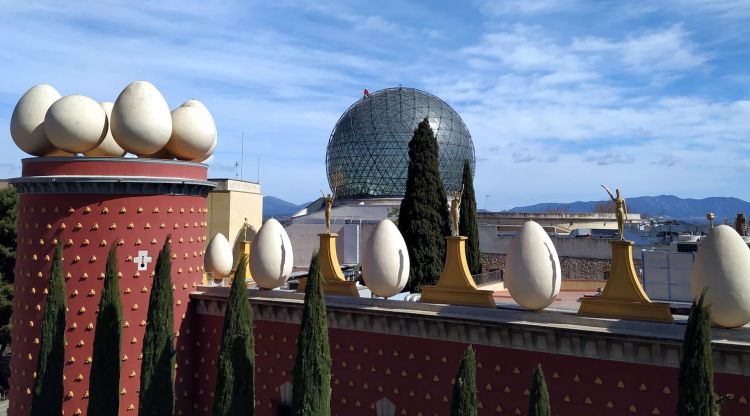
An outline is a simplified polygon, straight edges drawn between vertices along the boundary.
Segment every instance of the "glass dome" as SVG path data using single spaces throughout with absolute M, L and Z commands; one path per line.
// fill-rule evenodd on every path
M 336 190 L 336 198 L 399 198 L 404 196 L 409 159 L 408 154 L 408 145 L 418 124 L 427 116 L 438 143 L 440 172 L 447 194 L 459 190 L 461 185 L 464 160 L 469 160 L 473 171 L 475 163 L 474 147 L 470 134 L 459 115 L 446 103 L 436 96 L 416 89 L 399 87 L 381 90 L 362 98 L 349 107 L 336 124 L 330 137 L 326 154 L 326 167 L 330 188 Z

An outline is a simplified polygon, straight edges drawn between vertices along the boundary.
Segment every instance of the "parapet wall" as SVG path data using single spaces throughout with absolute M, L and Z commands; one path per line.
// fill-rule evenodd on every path
M 494 310 L 382 300 L 327 296 L 332 359 L 332 411 L 334 415 L 384 414 L 407 415 L 449 415 L 453 377 L 464 349 L 471 343 L 477 351 L 477 380 L 480 414 L 525 414 L 533 369 L 538 363 L 543 366 L 549 387 L 553 412 L 560 415 L 672 414 L 677 398 L 677 378 L 684 323 L 668 324 L 585 318 L 568 313 L 548 311 L 535 312 L 507 309 Z M 296 342 L 302 308 L 302 295 L 293 293 L 250 290 L 249 296 L 254 308 L 256 347 L 256 415 L 274 415 L 278 406 L 290 397 Z M 188 362 L 179 357 L 178 380 L 199 382 L 191 409 L 181 407 L 182 414 L 210 414 L 216 374 L 215 367 L 228 288 L 201 288 L 191 295 L 192 315 L 189 344 L 198 346 Z M 722 415 L 747 415 L 750 411 L 747 401 L 750 388 L 750 329 L 730 330 L 714 328 L 714 350 L 717 392 L 734 393 L 736 398 L 723 406 Z M 376 413 L 376 409 L 392 406 L 394 413 Z

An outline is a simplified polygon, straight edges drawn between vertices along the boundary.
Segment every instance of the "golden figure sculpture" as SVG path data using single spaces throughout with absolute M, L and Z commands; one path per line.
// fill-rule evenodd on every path
M 330 219 L 331 211 L 335 197 L 335 188 L 331 194 L 326 194 L 321 188 L 321 192 L 323 196 L 325 205 L 325 210 L 326 232 L 330 234 Z
M 462 194 L 464 189 L 463 184 L 459 191 L 454 191 L 452 195 L 451 204 L 452 231 L 452 236 L 459 236 L 459 212 L 461 201 Z
M 627 217 L 627 209 L 625 199 L 621 196 L 619 188 L 616 188 L 616 196 L 613 195 L 609 189 L 605 186 L 601 185 L 606 191 L 615 205 L 615 211 L 618 227 L 619 240 L 625 241 L 624 234 L 624 227 L 625 221 Z
M 243 240 L 241 241 L 248 241 L 247 238 L 247 231 L 250 226 L 246 217 L 245 216 L 243 226 L 242 224 Z

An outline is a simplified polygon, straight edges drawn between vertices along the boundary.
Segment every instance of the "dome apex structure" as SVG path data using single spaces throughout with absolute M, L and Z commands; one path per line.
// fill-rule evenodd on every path
M 438 142 L 439 152 L 440 174 L 447 193 L 460 190 L 464 160 L 469 160 L 474 172 L 475 158 L 473 142 L 468 130 L 459 115 L 446 103 L 438 97 L 414 88 L 397 87 L 377 91 L 363 97 L 348 108 L 337 122 L 330 137 L 326 153 L 326 168 L 330 187 L 335 190 L 338 199 L 375 198 L 400 198 L 404 196 L 409 159 L 408 154 L 408 145 L 418 124 L 426 117 L 429 121 Z

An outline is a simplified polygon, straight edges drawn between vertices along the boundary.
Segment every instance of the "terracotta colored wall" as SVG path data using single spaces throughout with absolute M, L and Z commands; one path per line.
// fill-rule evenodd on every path
M 528 403 L 527 389 L 530 385 L 533 369 L 538 363 L 543 366 L 550 391 L 553 415 L 670 415 L 675 413 L 677 369 L 574 357 L 512 349 L 477 346 L 479 415 L 526 415 Z M 330 341 L 333 355 L 332 410 L 334 415 L 375 415 L 375 402 L 385 397 L 396 405 L 396 415 L 448 415 L 450 409 L 451 383 L 466 345 L 418 338 L 336 329 L 330 331 Z M 256 325 L 256 415 L 274 415 L 274 404 L 280 400 L 279 387 L 286 382 L 291 382 L 296 346 L 297 325 L 257 320 Z M 216 370 L 216 360 L 223 322 L 222 317 L 213 315 L 196 315 L 193 323 L 191 337 L 195 337 L 199 360 L 182 361 L 177 377 L 195 382 L 191 399 L 182 401 L 178 407 L 180 415 L 210 415 Z M 750 392 L 750 378 L 717 373 L 716 380 L 718 393 L 735 393 L 736 399 L 724 405 L 722 415 L 745 415 L 750 413 L 746 398 Z
M 172 276 L 175 287 L 175 329 L 181 331 L 181 323 L 189 301 L 188 293 L 202 280 L 203 255 L 206 225 L 206 197 L 158 195 L 154 196 L 57 194 L 21 194 L 13 322 L 13 352 L 9 416 L 28 414 L 38 349 L 38 340 L 51 264 L 55 238 L 64 242 L 64 269 L 68 299 L 65 392 L 72 395 L 64 401 L 65 415 L 86 414 L 89 367 L 87 358 L 91 357 L 97 309 L 103 282 L 100 276 L 104 271 L 109 247 L 122 239 L 122 245 L 118 248 L 121 296 L 124 320 L 121 382 L 121 414 L 136 414 L 128 410 L 131 406 L 137 410 L 141 347 L 153 273 L 158 253 L 167 235 L 172 234 Z M 135 262 L 128 260 L 128 256 L 137 257 L 139 250 L 147 250 L 152 259 L 146 270 L 138 272 Z

